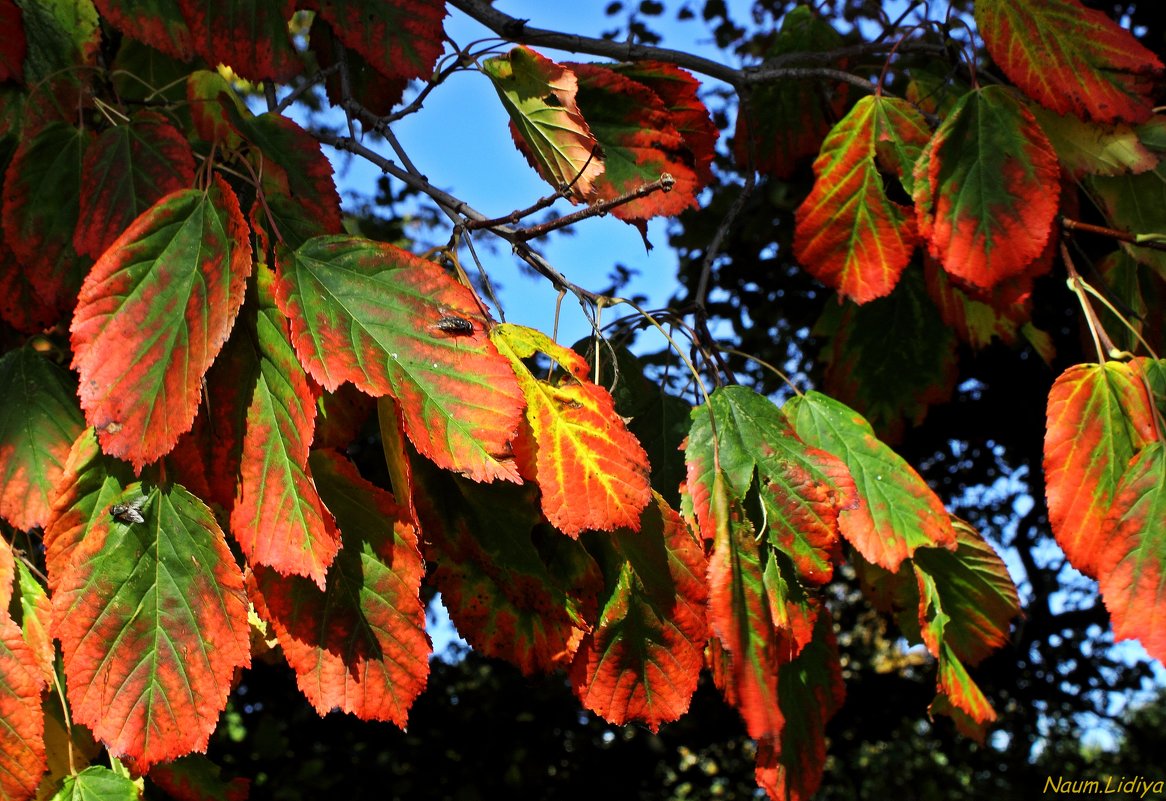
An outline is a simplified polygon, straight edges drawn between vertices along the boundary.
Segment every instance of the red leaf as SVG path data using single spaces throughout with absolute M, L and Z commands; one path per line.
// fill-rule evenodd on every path
M 798 209 L 794 245 L 796 257 L 812 275 L 860 304 L 891 292 L 912 255 L 917 237 L 912 211 L 888 198 L 876 161 L 879 150 L 888 147 L 902 154 L 892 162 L 901 169 L 899 177 L 907 176 L 919 152 L 931 135 L 921 114 L 903 100 L 870 96 L 862 98 L 829 133 L 813 166 L 817 179 L 811 193 Z
M 1100 10 L 1088 9 L 1076 0 L 980 0 L 974 7 L 975 18 L 986 47 L 1003 72 L 1027 94 L 1052 110 L 1108 123 L 1120 121 L 1140 123 L 1151 115 L 1153 83 L 1164 67 L 1155 55 Z
M 27 345 L 5 355 L 0 361 L 0 464 L 0 515 L 15 528 L 25 530 L 44 525 L 48 519 L 54 490 L 73 441 L 82 430 L 82 421 L 75 401 L 75 385 L 70 374 Z
M 490 338 L 510 362 L 526 399 L 526 415 L 536 444 L 534 472 L 540 488 L 542 508 L 550 523 L 573 538 L 588 529 L 609 531 L 623 526 L 638 531 L 641 515 L 650 498 L 649 471 L 646 453 L 615 411 L 613 399 L 605 389 L 588 381 L 588 363 L 577 353 L 559 345 L 537 330 L 506 324 L 493 327 Z M 546 354 L 563 371 L 559 380 L 553 383 L 536 378 L 523 361 L 540 352 Z
M 511 118 L 511 130 L 520 150 L 535 169 L 553 188 L 570 187 L 571 202 L 578 202 L 592 195 L 595 181 L 604 171 L 603 157 L 597 142 L 577 105 L 578 81 L 576 73 L 526 47 L 518 46 L 505 55 L 485 60 L 482 66 L 485 73 L 492 81 L 501 101 Z
M 601 65 L 576 63 L 567 65 L 578 78 L 578 105 L 603 153 L 604 172 L 595 181 L 592 199 L 610 200 L 659 179 L 665 173 L 671 175 L 675 182 L 671 191 L 655 193 L 619 206 L 612 211 L 613 216 L 626 221 L 646 220 L 655 216 L 673 216 L 688 208 L 697 207 L 696 195 L 704 185 L 692 166 L 694 159 L 663 101 L 647 86 Z
M 916 165 L 914 195 L 921 234 L 927 239 L 931 254 L 942 263 L 945 270 L 971 284 L 985 289 L 1022 272 L 1045 248 L 1057 209 L 1060 190 L 1057 156 L 1033 116 L 1005 87 L 990 86 L 965 94 L 942 123 Z
M 340 548 L 340 537 L 330 513 L 323 506 L 307 466 L 315 419 L 315 401 L 304 373 L 287 338 L 287 321 L 275 306 L 271 285 L 274 279 L 270 272 L 261 268 L 258 278 L 258 311 L 256 325 L 258 372 L 247 414 L 247 429 L 242 445 L 238 491 L 231 515 L 231 530 L 251 565 L 268 565 L 281 574 L 308 576 L 323 590 L 326 570 Z
M 446 12 L 444 0 L 386 0 L 373 4 L 357 0 L 306 0 L 305 5 L 317 8 L 320 14 L 331 26 L 337 38 L 345 45 L 356 51 L 389 81 L 428 78 L 444 46 L 443 22 Z
M 142 773 L 159 762 L 204 749 L 225 705 L 235 669 L 250 664 L 250 646 L 243 578 L 210 509 L 177 484 L 162 488 L 132 484 L 116 501 L 138 508 L 140 523 L 106 510 L 77 547 L 53 597 L 54 631 L 60 641 L 73 719 L 89 727 L 114 755 L 127 757 Z
M 370 395 L 392 394 L 400 404 L 408 436 L 419 451 L 443 468 L 460 471 L 476 480 L 519 480 L 510 453 L 510 442 L 521 419 L 523 399 L 510 366 L 485 335 L 485 322 L 471 293 L 440 268 L 394 246 L 353 237 L 331 236 L 312 239 L 281 261 L 276 301 L 291 321 L 293 345 L 308 372 L 329 391 L 348 380 Z M 452 316 L 473 328 L 470 333 L 444 331 L 437 323 Z
M 31 799 L 47 766 L 44 742 L 44 719 L 41 701 L 45 681 L 32 651 L 23 639 L 20 628 L 9 616 L 6 608 L 0 608 L 0 799 Z
M 1001 282 L 985 293 L 966 289 L 957 283 L 929 257 L 924 262 L 924 273 L 927 290 L 945 324 L 955 332 L 961 340 L 976 349 L 985 348 L 995 337 L 1008 344 L 1014 343 L 1021 328 L 1031 317 L 1032 276 L 1024 275 Z M 1050 236 L 1050 245 L 1055 245 L 1055 240 Z
M 246 801 L 249 795 L 250 779 L 236 778 L 226 781 L 221 778 L 219 767 L 201 755 L 191 755 L 166 764 L 156 766 L 149 772 L 149 779 L 177 801 Z
M 1114 490 L 1112 504 L 1105 518 L 1099 537 L 1098 571 L 1100 590 L 1112 620 L 1115 640 L 1138 638 L 1153 658 L 1166 660 L 1166 591 L 1162 577 L 1166 566 L 1166 447 L 1158 440 L 1145 446 L 1128 465 Z
M 47 307 L 33 285 L 29 272 L 19 263 L 0 237 L 0 317 L 13 328 L 22 333 L 36 333 L 52 327 L 58 321 L 58 313 L 55 309 Z
M 1138 370 L 1127 363 L 1107 362 L 1103 365 L 1081 364 L 1068 368 L 1056 380 L 1049 392 L 1044 450 L 1045 491 L 1052 533 L 1074 567 L 1089 576 L 1098 578 L 1103 555 L 1108 549 L 1103 537 L 1098 536 L 1113 504 L 1119 482 L 1135 454 L 1154 438 L 1153 420 Z
M 6 613 L 13 595 L 13 585 L 16 573 L 15 560 L 11 545 L 4 539 L 0 537 L 0 612 Z
M 336 707 L 366 720 L 386 720 L 405 728 L 410 705 L 427 684 L 430 642 L 425 630 L 425 615 L 418 594 L 424 569 L 415 528 L 403 520 L 401 512 L 389 494 L 364 480 L 346 459 L 330 452 L 316 451 L 309 461 L 324 501 L 335 516 L 345 544 L 328 571 L 326 589 L 322 591 L 305 578 L 282 578 L 273 570 L 262 568 L 255 570 L 255 586 L 303 693 L 321 716 Z
M 595 630 L 584 638 L 570 670 L 572 684 L 583 705 L 616 726 L 639 720 L 655 732 L 661 723 L 676 720 L 687 711 L 699 677 L 707 631 L 704 608 L 708 592 L 705 584 L 707 567 L 702 549 L 677 513 L 668 507 L 659 495 L 654 495 L 638 532 L 619 530 L 600 546 L 608 553 L 608 593 Z
M 97 259 L 116 240 L 135 218 L 167 194 L 190 186 L 194 178 L 194 158 L 189 142 L 164 116 L 155 112 L 143 111 L 135 114 L 127 123 L 107 129 L 87 151 L 82 168 L 80 213 L 73 240 L 76 252 Z
M 5 242 L 12 251 L 40 300 L 56 318 L 65 312 L 74 301 L 88 263 L 75 252 L 71 244 L 78 219 L 81 167 L 85 152 L 93 138 L 92 134 L 61 123 L 50 123 L 34 134 L 21 137 L 5 175 L 2 217 Z
M 582 545 L 541 524 L 533 487 L 500 484 L 483 487 L 438 471 L 418 460 L 415 464 L 417 510 L 428 541 L 432 543 L 430 558 L 438 564 L 434 579 L 450 615 L 460 634 L 479 652 L 510 661 L 525 674 L 546 671 L 569 664 L 594 618 L 601 579 L 597 566 Z
M 812 391 L 787 402 L 784 410 L 797 432 L 807 444 L 833 454 L 845 463 L 853 479 L 860 502 L 856 508 L 844 508 L 839 515 L 841 532 L 866 560 L 894 571 L 921 546 L 955 548 L 955 532 L 941 501 L 916 472 L 900 457 L 878 439 L 864 418 L 843 404 L 824 395 Z
M 759 740 L 755 776 L 758 785 L 775 801 L 809 801 L 819 788 L 826 759 L 825 726 L 843 703 L 845 692 L 842 677 L 842 669 L 831 616 L 823 615 L 815 629 L 813 641 L 792 661 L 782 666 L 780 672 L 780 701 L 786 724 L 779 737 L 769 736 Z
M 165 54 L 183 61 L 189 61 L 193 54 L 192 36 L 180 9 L 178 0 L 93 0 L 102 17 L 129 37 L 145 43 Z
M 317 15 L 312 22 L 310 33 L 310 49 L 315 55 L 320 69 L 327 72 L 328 76 L 325 84 L 329 101 L 334 106 L 343 107 L 345 97 L 337 53 L 344 52 L 350 96 L 375 115 L 387 116 L 401 99 L 409 80 L 404 77 L 387 78 L 355 50 L 344 48 L 332 28 L 321 16 Z
M 20 9 L 13 0 L 0 0 L 0 29 L 6 33 L 0 41 L 0 82 L 13 81 L 23 84 L 24 76 L 24 61 L 27 50 L 27 46 Z
M 248 230 L 232 190 L 218 177 L 209 191 L 192 189 L 171 193 L 139 217 L 94 266 L 82 288 L 72 324 L 73 366 L 81 375 L 81 404 L 106 453 L 130 460 L 138 469 L 168 452 L 193 423 L 198 407 L 203 376 L 226 340 L 242 301 L 251 263 Z
M 293 0 L 176 0 L 189 27 L 195 52 L 212 65 L 223 63 L 240 76 L 251 81 L 273 80 L 280 83 L 289 81 L 301 71 L 302 64 L 290 38 L 288 23 L 297 6 Z

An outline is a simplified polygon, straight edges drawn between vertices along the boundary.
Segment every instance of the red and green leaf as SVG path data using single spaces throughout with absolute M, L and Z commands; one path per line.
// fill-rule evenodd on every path
M 814 629 L 813 639 L 795 659 L 780 668 L 780 706 L 787 722 L 780 735 L 763 738 L 759 741 L 755 777 L 759 786 L 766 791 L 771 799 L 786 801 L 808 801 L 818 789 L 826 761 L 825 726 L 841 706 L 845 695 L 840 658 L 831 616 L 824 614 Z
M 1100 549 L 1097 560 L 1100 591 L 1111 616 L 1115 639 L 1138 638 L 1153 658 L 1166 660 L 1166 585 L 1162 578 L 1166 570 L 1166 449 L 1161 441 L 1155 441 L 1142 448 L 1124 470 L 1113 492 L 1112 503 L 1101 528 Z
M 1049 393 L 1044 451 L 1045 490 L 1050 524 L 1057 541 L 1074 567 L 1089 576 L 1099 578 L 1103 557 L 1109 547 L 1099 533 L 1114 504 L 1115 494 L 1130 461 L 1154 436 L 1152 415 L 1138 368 L 1127 363 L 1109 362 L 1102 364 L 1079 364 L 1069 368 L 1056 379 Z
M 331 26 L 318 14 L 312 22 L 309 38 L 310 48 L 315 56 L 319 66 L 328 76 L 325 85 L 329 102 L 338 107 L 343 107 L 345 100 L 345 89 L 340 66 L 340 53 L 344 56 L 347 78 L 347 88 L 349 96 L 374 115 L 387 116 L 402 99 L 408 80 L 403 77 L 387 78 L 355 50 L 347 49 L 338 39 Z
M 263 268 L 259 271 L 255 342 L 258 363 L 257 374 L 247 412 L 246 433 L 243 439 L 237 495 L 231 513 L 231 531 L 252 566 L 267 565 L 283 575 L 308 576 L 323 590 L 326 570 L 340 548 L 340 538 L 330 512 L 323 506 L 307 465 L 315 424 L 315 399 L 288 339 L 287 321 L 274 305 L 271 273 Z
M 45 525 L 49 518 L 54 492 L 73 442 L 81 432 L 83 424 L 75 398 L 76 387 L 71 375 L 27 345 L 4 355 L 0 362 L 0 466 L 0 515 L 15 528 L 26 530 Z
M 570 187 L 572 200 L 579 201 L 591 196 L 595 180 L 605 172 L 602 152 L 577 104 L 578 82 L 575 72 L 520 45 L 506 55 L 488 59 L 482 63 L 483 71 L 491 80 L 511 119 L 512 131 L 522 150 L 538 173 L 555 188 Z
M 666 173 L 674 179 L 673 188 L 667 192 L 656 192 L 616 207 L 612 215 L 624 221 L 641 221 L 659 215 L 672 216 L 697 205 L 696 195 L 704 185 L 693 166 L 695 160 L 663 100 L 647 86 L 602 65 L 577 63 L 568 65 L 578 78 L 578 105 L 603 153 L 604 172 L 595 181 L 592 199 L 611 200 L 660 179 Z
M 1139 174 L 1155 167 L 1159 159 L 1141 142 L 1136 130 L 1128 125 L 1101 125 L 1084 121 L 1074 116 L 1062 116 L 1038 107 L 1033 112 L 1056 152 L 1062 165 L 1068 174 L 1078 179 L 1085 175 L 1114 176 L 1124 174 Z
M 390 494 L 363 479 L 351 463 L 333 452 L 315 451 L 309 463 L 325 503 L 334 515 L 345 544 L 328 570 L 325 590 L 302 577 L 282 577 L 269 568 L 255 570 L 255 589 L 296 676 L 299 688 L 321 716 L 336 707 L 366 720 L 385 720 L 404 728 L 410 706 L 427 683 L 430 642 L 425 630 L 425 613 L 418 594 L 424 570 L 415 526 L 407 522 Z
M 350 237 L 334 236 L 312 239 L 282 260 L 276 298 L 280 310 L 291 320 L 293 345 L 307 370 L 325 389 L 334 390 L 346 380 L 370 395 L 392 394 L 401 406 L 406 432 L 418 451 L 442 467 L 462 472 L 478 481 L 499 479 L 519 481 L 509 446 L 522 418 L 523 397 L 507 360 L 499 354 L 485 333 L 486 322 L 470 292 L 437 266 L 393 246 Z M 471 325 L 472 333 L 449 332 L 436 325 L 452 315 Z
M 158 487 L 131 484 L 116 502 L 136 505 L 145 522 L 127 524 L 107 511 L 76 547 L 53 596 L 54 631 L 60 641 L 73 719 L 89 727 L 114 755 L 127 757 L 140 772 L 179 756 L 204 749 L 225 705 L 235 669 L 250 664 L 250 646 L 243 578 L 211 510 L 180 486 Z
M 621 529 L 596 545 L 603 551 L 608 590 L 595 629 L 583 639 L 570 670 L 572 684 L 583 705 L 616 726 L 638 720 L 655 732 L 661 723 L 676 720 L 687 711 L 699 677 L 708 630 L 705 615 L 707 565 L 702 548 L 676 512 L 657 494 L 644 512 L 639 532 Z
M 188 62 L 193 54 L 193 42 L 191 32 L 179 6 L 179 0 L 92 0 L 104 19 L 130 37 L 146 44 L 174 58 Z
M 0 609 L 0 798 L 13 801 L 32 798 L 46 768 L 42 698 L 45 680 L 35 655 L 23 638 L 20 627 L 10 618 L 6 606 Z
M 357 0 L 310 0 L 306 5 L 316 8 L 322 18 L 330 24 L 340 42 L 354 50 L 390 82 L 402 82 L 429 77 L 444 46 L 443 22 L 446 15 L 445 3 L 441 0 L 385 0 L 372 4 Z
M 944 120 L 916 165 L 914 193 L 920 233 L 927 239 L 930 252 L 948 272 L 970 284 L 987 289 L 1008 278 L 1020 274 L 1040 255 L 1048 241 L 1060 194 L 1057 156 L 1030 111 L 1004 87 L 990 86 L 965 94 Z
M 542 524 L 533 486 L 491 485 L 486 488 L 436 470 L 419 460 L 414 463 L 417 510 L 429 544 L 427 552 L 437 564 L 434 580 L 458 632 L 480 653 L 510 661 L 524 673 L 546 672 L 569 664 L 594 619 L 602 579 L 597 566 L 581 544 Z
M 252 267 L 248 230 L 232 190 L 219 178 L 209 190 L 190 189 L 171 193 L 136 219 L 93 268 L 82 287 L 72 324 L 73 367 L 81 373 L 81 404 L 106 453 L 130 460 L 138 469 L 170 451 L 181 435 L 191 429 L 199 403 L 202 378 L 227 338 L 243 300 L 245 284 Z
M 741 502 L 751 490 L 756 473 L 766 517 L 765 537 L 770 546 L 790 556 L 804 580 L 818 585 L 830 579 L 838 552 L 839 512 L 855 504 L 855 489 L 845 465 L 831 454 L 803 443 L 779 409 L 767 399 L 744 387 L 731 386 L 716 390 L 710 397 L 709 406 L 695 408 L 686 452 L 688 490 L 694 499 L 711 498 L 718 465 L 732 499 Z M 707 503 L 698 503 L 694 509 L 703 537 L 711 539 L 718 524 Z
M 45 589 L 23 560 L 16 562 L 16 602 L 20 613 L 16 619 L 21 629 L 24 639 L 34 656 L 46 683 L 52 682 L 53 677 L 53 662 L 56 655 L 50 630 L 52 613 L 50 599 Z
M 201 755 L 195 754 L 153 768 L 149 774 L 149 779 L 177 801 L 247 801 L 251 780 L 243 778 L 222 779 L 220 767 Z
M 176 0 L 189 29 L 194 51 L 210 65 L 223 64 L 245 79 L 256 82 L 268 80 L 287 83 L 301 71 L 302 64 L 290 37 L 287 23 L 296 9 L 295 0 L 232 0 L 210 3 L 205 0 Z
M 5 35 L 0 43 L 0 82 L 12 81 L 22 83 L 24 79 L 24 61 L 27 50 L 27 44 L 20 9 L 13 0 L 0 0 L 0 30 L 5 30 Z
M 878 163 L 879 151 L 892 151 L 890 167 L 901 181 L 910 174 L 918 154 L 931 135 L 921 114 L 905 101 L 875 95 L 862 98 L 829 133 L 813 166 L 817 179 L 809 196 L 798 209 L 794 243 L 795 255 L 812 275 L 860 304 L 891 292 L 912 255 L 917 239 L 914 212 L 888 198 Z
M 137 801 L 142 796 L 138 786 L 130 777 L 103 766 L 95 765 L 86 768 L 78 773 L 68 775 L 64 778 L 61 787 L 48 801 Z
M 1028 95 L 1059 114 L 1071 113 L 1104 123 L 1145 121 L 1151 114 L 1152 91 L 1163 66 L 1156 56 L 1100 10 L 1087 9 L 1077 0 L 980 0 L 974 7 L 975 19 L 988 51 L 1006 75 Z
M 97 12 L 90 0 L 39 0 L 32 2 L 20 1 L 27 51 L 24 67 L 24 79 L 27 86 L 37 87 L 38 112 L 46 111 L 51 118 L 74 119 L 77 108 L 85 93 L 84 85 L 95 67 L 101 40 L 101 32 Z M 28 116 L 26 125 L 35 118 Z
M 78 253 L 97 259 L 140 214 L 169 193 L 189 187 L 194 180 L 194 157 L 189 141 L 161 114 L 143 110 L 134 115 L 127 123 L 106 129 L 86 152 L 82 167 L 80 213 L 73 239 L 74 248 Z
M 509 360 L 526 400 L 526 418 L 535 439 L 535 476 L 541 492 L 542 510 L 552 525 L 574 538 L 586 530 L 611 530 L 622 527 L 637 530 L 650 496 L 648 461 L 642 447 L 615 412 L 613 400 L 607 390 L 589 381 L 587 363 L 578 353 L 561 346 L 537 330 L 507 324 L 496 326 L 489 335 L 501 354 Z M 563 370 L 555 383 L 538 379 L 523 361 L 538 353 L 546 354 Z
M 787 402 L 784 410 L 798 435 L 809 445 L 832 454 L 844 462 L 852 477 L 860 503 L 855 508 L 843 508 L 838 516 L 841 533 L 867 561 L 894 571 L 920 547 L 955 548 L 956 537 L 947 513 L 938 497 L 905 461 L 876 437 L 868 422 L 859 414 L 840 402 L 812 390 Z
M 50 123 L 31 136 L 21 137 L 4 178 L 2 219 L 5 244 L 11 249 L 41 304 L 56 318 L 70 307 L 82 282 L 88 262 L 76 253 L 72 245 L 74 230 L 77 224 L 83 160 L 93 138 L 93 134 L 62 123 Z
M 944 323 L 958 335 L 959 339 L 978 350 L 984 348 L 997 338 L 1008 344 L 1014 344 L 1021 330 L 1031 317 L 1032 278 L 1025 276 L 1009 279 L 998 284 L 987 293 L 967 289 L 956 282 L 930 258 L 924 260 L 924 273 L 927 291 Z

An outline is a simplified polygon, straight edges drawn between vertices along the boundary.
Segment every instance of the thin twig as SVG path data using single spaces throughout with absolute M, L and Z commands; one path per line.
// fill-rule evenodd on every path
M 548 222 L 516 230 L 515 238 L 520 242 L 540 237 L 560 228 L 572 225 L 584 219 L 605 215 L 613 209 L 658 191 L 670 192 L 675 184 L 675 180 L 671 174 L 664 173 L 657 180 L 639 187 L 610 200 L 602 201 Z
M 1133 245 L 1158 250 L 1166 251 L 1166 242 L 1156 240 L 1140 239 L 1138 235 L 1128 232 L 1078 221 L 1061 216 L 1060 221 L 1063 228 L 1070 231 L 1078 231 L 1106 236 L 1113 239 Z

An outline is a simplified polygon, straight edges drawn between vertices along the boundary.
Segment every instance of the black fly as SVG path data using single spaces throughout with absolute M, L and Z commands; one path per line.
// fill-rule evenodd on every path
M 446 314 L 437 320 L 434 327 L 443 332 L 456 336 L 468 336 L 473 334 L 475 329 L 472 322 L 456 315 Z
M 129 503 L 120 503 L 112 505 L 109 510 L 111 515 L 116 521 L 129 525 L 136 523 L 144 523 L 145 519 L 139 510 L 147 498 L 143 496 Z

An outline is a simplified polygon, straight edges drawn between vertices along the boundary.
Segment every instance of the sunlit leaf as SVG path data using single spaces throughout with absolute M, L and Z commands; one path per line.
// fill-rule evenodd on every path
M 245 283 L 252 266 L 248 232 L 233 191 L 218 177 L 210 190 L 191 189 L 171 193 L 136 219 L 92 269 L 84 283 L 72 323 L 73 366 L 81 375 L 81 404 L 106 453 L 130 460 L 138 468 L 167 453 L 193 423 L 201 394 L 201 380 L 227 338 L 243 300 Z
M 546 58 L 532 50 L 521 46 L 513 49 L 506 55 L 488 59 L 482 65 L 484 72 L 492 81 L 510 117 L 515 135 L 525 146 L 524 151 L 539 174 L 555 188 L 571 186 L 570 195 L 577 201 L 590 196 L 594 182 L 604 171 L 603 156 L 576 102 L 578 79 L 573 71 Z
M 765 533 L 768 544 L 790 556 L 804 580 L 818 585 L 830 579 L 838 552 L 839 512 L 856 504 L 855 488 L 845 465 L 836 457 L 801 440 L 776 405 L 746 387 L 730 386 L 712 392 L 708 406 L 692 410 L 693 423 L 686 450 L 688 490 L 694 499 L 709 497 L 719 467 L 733 500 L 743 501 L 754 483 L 755 472 L 765 513 Z M 717 526 L 706 503 L 698 503 L 694 509 L 704 538 L 711 538 Z
M 639 532 L 622 529 L 596 544 L 604 554 L 607 594 L 595 630 L 584 638 L 570 670 L 572 684 L 583 705 L 617 726 L 639 720 L 655 732 L 661 723 L 679 719 L 687 710 L 703 664 L 703 648 L 708 632 L 705 615 L 707 565 L 702 548 L 678 515 L 656 494 L 646 509 Z
M 974 7 L 975 20 L 989 52 L 1005 74 L 1030 96 L 1051 110 L 1105 122 L 1140 122 L 1149 117 L 1152 105 L 1151 94 L 1155 80 L 1164 67 L 1154 54 L 1138 42 L 1130 32 L 1118 26 L 1101 10 L 1088 9 L 1076 0 L 979 0 Z
M 60 789 L 50 797 L 50 801 L 138 801 L 141 794 L 137 785 L 127 776 L 100 765 L 95 765 L 86 768 L 75 775 L 66 776 Z
M 288 32 L 288 22 L 296 8 L 295 0 L 231 0 L 209 3 L 204 0 L 176 0 L 189 27 L 193 48 L 210 65 L 224 64 L 240 76 L 252 81 L 273 80 L 279 82 L 287 82 L 301 71 L 302 65 Z
M 16 561 L 16 603 L 13 607 L 19 609 L 18 623 L 25 641 L 28 645 L 46 683 L 51 682 L 53 675 L 53 663 L 55 656 L 55 650 L 50 632 L 52 611 L 49 597 L 45 589 L 34 575 L 25 561 Z
M 1021 272 L 1044 250 L 1058 206 L 1060 191 L 1057 156 L 1030 111 L 1004 87 L 990 86 L 964 94 L 941 124 L 916 166 L 914 195 L 921 233 L 926 239 L 931 253 L 949 273 L 984 289 Z
M 308 576 L 323 590 L 326 570 L 341 546 L 331 513 L 323 506 L 307 466 L 315 422 L 315 399 L 288 340 L 287 321 L 274 305 L 271 271 L 259 270 L 255 340 L 258 373 L 251 396 L 241 454 L 238 492 L 231 513 L 231 530 L 251 565 L 268 565 L 281 574 Z
M 53 596 L 54 631 L 60 641 L 73 719 L 89 727 L 114 755 L 125 756 L 140 770 L 205 747 L 225 705 L 235 669 L 251 662 L 244 581 L 211 510 L 180 486 L 158 487 L 132 483 L 115 502 L 137 508 L 141 523 L 107 509 L 76 548 Z
M 76 386 L 72 375 L 27 345 L 0 357 L 0 455 L 0 515 L 17 529 L 28 529 L 44 525 L 48 520 L 55 487 L 59 479 L 70 448 L 82 429 L 83 423 L 75 398 Z
M 80 214 L 73 241 L 76 252 L 97 259 L 139 215 L 170 192 L 190 187 L 194 177 L 194 158 L 189 142 L 163 115 L 148 110 L 136 113 L 127 123 L 106 129 L 87 150 L 82 168 Z
M 1166 601 L 1163 578 L 1166 566 L 1166 446 L 1157 440 L 1145 446 L 1125 469 L 1113 492 L 1113 500 L 1103 524 L 1097 561 L 1101 594 L 1112 619 L 1115 639 L 1138 638 L 1153 658 L 1166 659 Z
M 918 154 L 931 135 L 921 114 L 903 100 L 870 95 L 861 99 L 826 138 L 814 167 L 817 178 L 811 193 L 798 209 L 794 245 L 796 257 L 812 275 L 860 304 L 891 292 L 913 253 L 917 237 L 913 211 L 888 198 L 877 160 L 881 148 L 903 153 L 903 158 L 891 160 L 901 176 L 909 175 Z
M 494 327 L 490 336 L 502 355 L 510 361 L 526 399 L 526 417 L 536 442 L 535 473 L 541 492 L 542 509 L 553 526 L 574 537 L 586 530 L 610 530 L 621 527 L 637 530 L 650 496 L 647 456 L 615 412 L 613 401 L 608 391 L 588 380 L 589 366 L 578 353 L 559 345 L 537 330 L 507 324 Z M 549 382 L 536 377 L 523 361 L 541 352 L 550 357 L 563 371 L 557 381 Z
M 1153 423 L 1138 370 L 1125 363 L 1107 362 L 1103 364 L 1077 364 L 1062 372 L 1049 392 L 1044 450 L 1045 493 L 1048 505 L 1050 525 L 1058 543 L 1074 567 L 1089 576 L 1098 577 L 1106 539 L 1098 535 L 1114 501 L 1115 493 L 1129 462 L 1142 447 L 1153 439 Z
M 45 748 L 43 739 L 44 725 L 41 698 L 45 682 L 35 655 L 23 638 L 20 627 L 10 618 L 6 608 L 0 608 L 0 797 L 6 801 L 31 798 L 46 768 Z M 0 543 L 0 548 L 8 548 L 7 543 Z
M 329 569 L 324 591 L 305 578 L 286 578 L 265 567 L 255 571 L 257 589 L 289 663 L 294 669 L 300 690 L 321 715 L 336 707 L 362 719 L 390 721 L 404 728 L 412 702 L 427 684 L 430 642 L 425 630 L 424 609 L 418 595 L 424 569 L 415 527 L 407 522 L 390 494 L 363 479 L 349 461 L 333 452 L 315 451 L 309 463 L 323 499 L 334 516 L 343 538 L 343 547 Z
M 860 502 L 856 508 L 843 508 L 839 515 L 840 532 L 866 560 L 894 571 L 921 546 L 955 548 L 955 532 L 941 501 L 922 479 L 903 459 L 877 438 L 865 418 L 838 401 L 813 391 L 788 401 L 783 409 L 800 437 L 808 444 L 833 454 L 844 462 L 852 476 Z
M 348 380 L 370 395 L 392 394 L 400 404 L 408 436 L 420 452 L 442 467 L 462 472 L 476 480 L 519 480 L 510 451 L 510 442 L 522 417 L 523 397 L 507 360 L 499 354 L 485 332 L 486 322 L 470 292 L 437 266 L 393 246 L 351 237 L 334 236 L 311 239 L 282 262 L 276 297 L 280 310 L 291 320 L 293 345 L 308 373 L 329 391 Z M 436 324 L 452 316 L 464 321 L 473 331 L 445 331 Z

